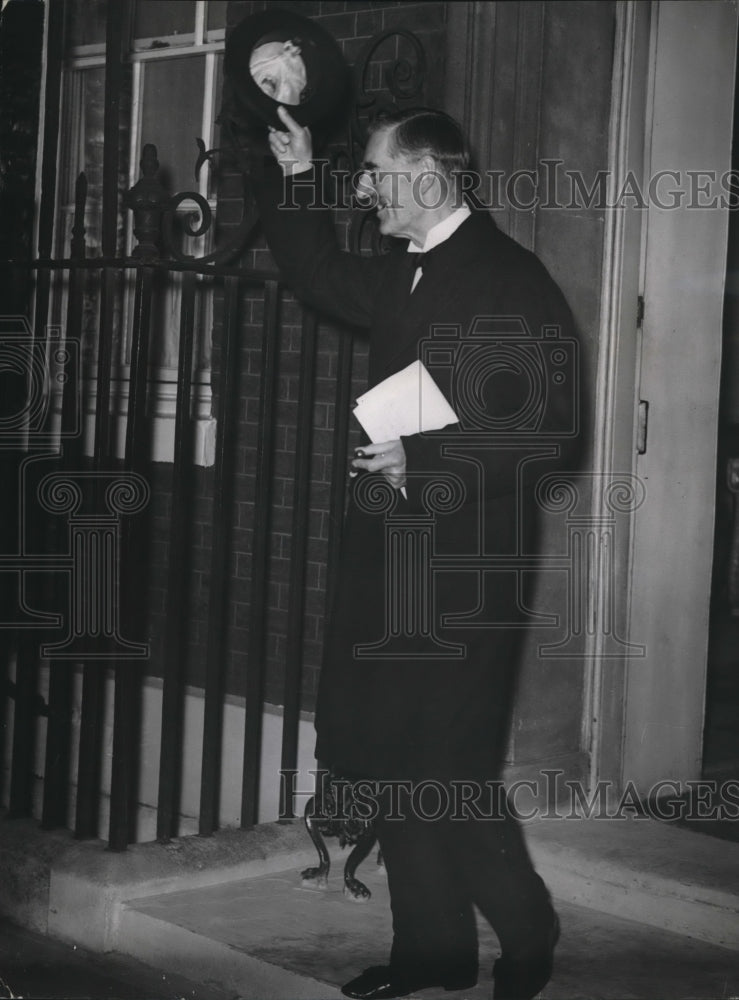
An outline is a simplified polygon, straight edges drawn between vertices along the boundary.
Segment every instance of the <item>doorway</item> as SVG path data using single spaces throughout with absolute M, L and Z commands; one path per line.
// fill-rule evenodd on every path
M 712 170 L 720 178 L 730 167 L 737 24 L 737 9 L 725 3 L 661 3 L 651 6 L 649 66 L 647 92 L 645 179 L 652 192 L 643 218 L 643 248 L 640 285 L 644 303 L 634 407 L 649 416 L 642 442 L 637 442 L 634 470 L 644 487 L 646 498 L 634 515 L 630 565 L 629 640 L 645 646 L 644 658 L 627 663 L 621 777 L 647 798 L 665 781 L 685 783 L 701 778 L 715 506 L 715 481 L 724 286 L 726 264 L 728 212 L 702 203 L 697 208 L 686 199 L 666 206 L 652 180 L 670 177 L 688 190 L 690 177 Z
M 729 487 L 729 464 L 733 459 L 739 465 L 739 212 L 733 210 L 729 218 L 724 314 L 716 480 L 716 504 L 707 671 L 706 703 L 703 748 L 703 778 L 718 780 L 739 779 L 739 495 Z M 739 72 L 735 83 L 731 170 L 739 172 Z

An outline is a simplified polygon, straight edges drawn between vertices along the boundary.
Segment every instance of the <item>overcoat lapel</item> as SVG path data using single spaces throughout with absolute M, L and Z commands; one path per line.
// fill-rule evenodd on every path
M 410 302 L 412 281 L 414 270 L 413 262 L 407 251 L 401 250 L 388 255 L 387 260 L 386 277 L 383 289 L 383 302 L 379 303 L 370 334 L 371 343 L 369 381 L 371 387 L 384 379 L 398 369 L 389 368 L 391 360 L 398 352 L 399 342 L 407 337 L 408 331 L 405 326 L 406 312 Z
M 487 253 L 482 259 L 490 259 L 490 245 L 497 230 L 488 215 L 472 214 L 448 240 L 433 250 L 426 259 L 421 279 L 411 295 L 412 274 L 407 283 L 407 290 L 403 295 L 400 288 L 396 304 L 398 308 L 388 326 L 392 331 L 392 337 L 386 340 L 379 365 L 378 380 L 383 379 L 407 366 L 419 357 L 419 343 L 430 338 L 433 324 L 444 323 L 445 317 L 456 314 L 458 305 L 470 291 L 465 280 L 467 267 L 480 260 L 486 249 Z

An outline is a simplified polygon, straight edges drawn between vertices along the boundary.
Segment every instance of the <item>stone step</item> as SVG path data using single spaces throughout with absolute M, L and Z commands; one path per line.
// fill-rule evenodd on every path
M 160 918 L 126 905 L 122 912 L 117 936 L 116 951 L 133 957 L 164 972 L 177 974 L 207 987 L 213 987 L 231 993 L 240 1000 L 329 1000 L 341 1000 L 342 994 L 338 988 L 310 976 L 294 972 L 250 954 L 248 941 L 243 943 L 243 948 L 238 948 L 205 934 L 187 930 L 165 917 Z
M 533 862 L 556 898 L 739 951 L 739 843 L 713 837 L 676 825 L 647 818 L 538 820 L 524 826 Z
M 341 867 L 337 864 L 325 890 L 303 888 L 296 869 L 195 890 L 168 893 L 125 904 L 116 947 L 171 974 L 173 967 L 204 985 L 249 1000 L 268 997 L 321 999 L 339 997 L 338 988 L 368 966 L 385 963 L 391 943 L 391 918 L 386 878 L 370 860 L 359 871 L 373 897 L 365 904 L 353 903 L 341 894 Z M 672 997 L 710 998 L 739 996 L 739 952 L 608 913 L 555 899 L 562 927 L 553 978 L 543 995 L 549 1000 L 639 1000 Z M 500 951 L 496 937 L 484 920 L 478 919 L 480 973 L 477 985 L 457 995 L 457 1000 L 490 1000 L 492 967 Z M 423 990 L 422 1000 L 449 1000 L 449 995 L 439 988 Z
M 63 833 L 46 834 L 29 821 L 4 821 L 0 826 L 0 882 L 5 887 L 0 910 L 52 935 L 100 951 L 121 951 L 163 969 L 205 981 L 220 980 L 242 997 L 246 983 L 254 997 L 335 997 L 336 987 L 364 965 L 386 959 L 391 925 L 386 887 L 370 856 L 357 873 L 365 881 L 373 880 L 375 897 L 368 907 L 350 903 L 341 896 L 341 869 L 345 858 L 333 840 L 329 842 L 335 862 L 327 894 L 300 888 L 299 869 L 315 862 L 315 853 L 302 824 L 269 824 L 251 831 L 225 830 L 210 838 L 186 838 L 168 845 L 142 843 L 121 854 L 111 853 L 102 842 L 80 842 Z M 644 934 L 681 934 L 687 945 L 715 946 L 739 965 L 739 845 L 650 819 L 592 819 L 540 818 L 524 825 L 532 857 L 560 906 L 588 907 L 593 925 L 605 919 L 640 922 Z M 264 910 L 264 899 L 248 898 L 268 890 L 274 898 L 274 924 L 248 922 Z M 493 935 L 482 927 L 480 935 L 491 962 L 497 946 Z M 326 953 L 333 956 L 329 979 L 319 968 Z M 370 939 L 373 948 L 365 954 L 356 942 Z M 304 929 L 313 927 L 318 936 L 305 938 Z

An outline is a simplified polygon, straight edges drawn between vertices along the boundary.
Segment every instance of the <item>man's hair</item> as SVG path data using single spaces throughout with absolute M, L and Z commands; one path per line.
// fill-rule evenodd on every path
M 435 161 L 440 173 L 450 179 L 457 177 L 469 168 L 469 154 L 461 128 L 452 117 L 441 111 L 422 107 L 404 110 L 375 118 L 368 128 L 369 135 L 381 132 L 389 132 L 389 150 L 393 156 L 403 155 L 409 158 L 419 158 L 428 155 Z

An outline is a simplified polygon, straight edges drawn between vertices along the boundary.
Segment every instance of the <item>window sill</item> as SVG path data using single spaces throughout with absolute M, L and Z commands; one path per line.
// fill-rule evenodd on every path
M 174 463 L 177 390 L 176 373 L 169 369 L 155 369 L 150 372 L 147 417 L 150 428 L 150 443 L 149 460 L 162 463 Z M 194 465 L 208 467 L 214 465 L 217 422 L 211 412 L 211 399 L 210 372 L 198 371 L 192 385 L 193 445 L 191 460 Z M 128 373 L 125 369 L 111 380 L 113 455 L 119 459 L 124 459 L 129 391 Z M 95 421 L 97 405 L 97 379 L 88 376 L 84 386 L 84 408 L 82 426 L 84 456 L 92 457 L 94 450 Z M 61 397 L 54 400 L 55 424 L 59 429 L 61 413 Z

